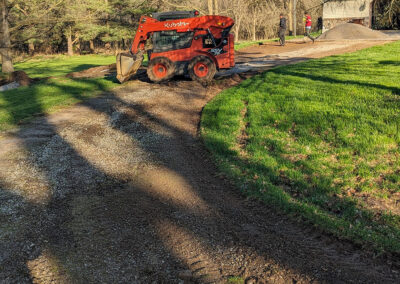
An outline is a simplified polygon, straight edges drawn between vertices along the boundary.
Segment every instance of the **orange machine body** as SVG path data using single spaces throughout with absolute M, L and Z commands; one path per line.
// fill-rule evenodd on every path
M 234 67 L 235 63 L 234 56 L 234 36 L 229 32 L 234 24 L 233 19 L 223 16 L 206 16 L 160 21 L 151 17 L 142 16 L 140 20 L 137 32 L 131 48 L 131 53 L 134 54 L 141 50 L 146 50 L 149 56 L 149 60 L 159 57 L 165 57 L 174 62 L 183 64 L 181 73 L 184 73 L 185 64 L 197 56 L 201 55 L 206 56 L 213 60 L 218 70 L 221 69 L 228 69 Z M 162 40 L 163 34 L 169 34 L 178 38 L 182 35 L 187 35 L 183 46 L 173 46 L 173 44 L 164 49 L 157 47 Z M 147 48 L 149 38 L 153 40 L 153 47 Z

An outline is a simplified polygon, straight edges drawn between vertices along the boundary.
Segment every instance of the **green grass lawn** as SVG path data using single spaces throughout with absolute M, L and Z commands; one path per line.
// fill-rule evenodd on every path
M 207 105 L 202 116 L 201 131 L 205 144 L 216 159 L 221 171 L 234 180 L 246 195 L 263 200 L 267 205 L 283 211 L 296 219 L 302 220 L 336 236 L 379 251 L 400 253 L 400 203 L 395 202 L 400 199 L 400 67 L 400 41 L 388 45 L 374 47 L 354 53 L 330 57 L 277 68 L 247 80 L 238 86 L 223 92 Z
M 50 113 L 60 108 L 74 104 L 95 96 L 101 92 L 112 88 L 119 85 L 115 78 L 82 79 L 54 78 L 41 83 L 37 83 L 27 87 L 22 87 L 4 92 L 0 92 L 0 131 L 13 128 L 21 122 L 40 114 Z
M 65 55 L 59 55 L 55 56 L 38 56 L 31 59 L 15 63 L 14 66 L 16 70 L 22 70 L 26 72 L 31 78 L 39 78 L 64 76 L 69 73 L 73 72 L 77 72 L 93 67 L 115 63 L 116 57 L 108 55 L 90 55 L 74 56 L 70 57 Z
M 94 96 L 101 92 L 112 88 L 119 85 L 115 78 L 81 79 L 73 79 L 61 77 L 72 72 L 81 71 L 93 67 L 103 65 L 107 65 L 115 62 L 115 56 L 91 55 L 83 56 L 45 56 L 35 57 L 26 61 L 15 63 L 15 69 L 25 71 L 30 77 L 35 78 L 56 77 L 54 78 L 36 83 L 28 87 L 22 87 L 4 92 L 0 92 L 0 131 L 9 129 L 15 127 L 19 122 L 24 121 L 37 115 L 51 112 L 59 108 L 73 104 Z

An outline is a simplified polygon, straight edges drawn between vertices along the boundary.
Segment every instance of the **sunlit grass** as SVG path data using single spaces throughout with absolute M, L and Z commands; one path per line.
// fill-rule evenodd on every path
M 269 205 L 284 211 L 293 216 L 338 236 L 375 249 L 400 253 L 400 211 L 396 200 L 400 200 L 400 126 L 400 73 L 399 64 L 400 42 L 387 45 L 375 47 L 355 53 L 336 56 L 278 68 L 245 81 L 239 86 L 223 92 L 204 109 L 202 120 L 202 133 L 206 146 L 214 155 L 222 171 L 235 180 L 245 194 L 259 198 Z
M 229 284 L 243 284 L 245 283 L 245 279 L 243 277 L 237 276 L 232 276 L 228 278 L 226 283 Z
M 107 65 L 115 63 L 116 56 L 104 55 L 87 55 L 77 56 L 55 55 L 52 56 L 37 56 L 27 60 L 15 63 L 14 66 L 16 70 L 20 70 L 24 71 L 32 78 L 38 78 L 53 77 L 64 76 L 68 74 L 68 73 L 81 71 L 89 68 L 103 65 Z

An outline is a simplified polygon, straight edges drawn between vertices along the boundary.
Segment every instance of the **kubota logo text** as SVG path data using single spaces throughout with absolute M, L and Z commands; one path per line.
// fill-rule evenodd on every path
M 165 26 L 167 28 L 184 27 L 188 25 L 190 24 L 186 22 L 181 22 L 183 21 L 176 23 L 166 23 Z

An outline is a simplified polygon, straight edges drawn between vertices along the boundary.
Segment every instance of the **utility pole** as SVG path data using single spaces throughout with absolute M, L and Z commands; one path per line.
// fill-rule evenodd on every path
M 293 0 L 293 12 L 292 10 L 293 16 L 292 15 L 293 19 L 293 35 L 296 36 L 297 34 L 297 9 L 296 11 L 297 4 L 297 0 Z

